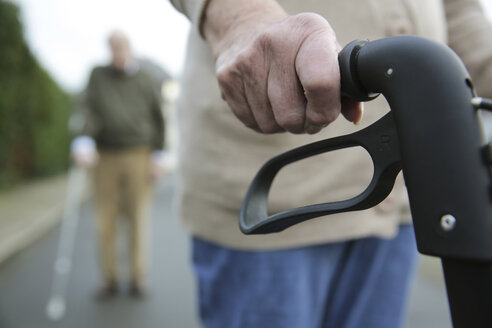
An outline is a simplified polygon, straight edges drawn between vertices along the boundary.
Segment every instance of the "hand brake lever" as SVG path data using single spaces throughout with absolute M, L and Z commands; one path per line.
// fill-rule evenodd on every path
M 399 143 L 391 112 L 370 126 L 355 133 L 316 142 L 294 149 L 271 159 L 261 168 L 251 184 L 243 204 L 240 215 L 240 229 L 247 234 L 261 234 L 281 231 L 295 224 L 317 217 L 335 213 L 367 209 L 376 205 L 386 198 L 392 190 L 396 177 L 401 169 Z M 292 209 L 268 216 L 267 211 L 268 193 L 275 177 L 281 168 L 293 162 L 327 152 L 361 145 L 369 153 L 374 165 L 374 171 L 372 179 L 369 185 L 361 194 L 348 200 L 318 204 Z

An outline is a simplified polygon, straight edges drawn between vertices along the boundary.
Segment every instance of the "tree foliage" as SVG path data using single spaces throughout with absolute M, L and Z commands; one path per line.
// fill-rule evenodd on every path
M 50 175 L 66 168 L 68 161 L 68 152 L 69 134 L 67 125 L 71 104 L 71 97 L 62 90 L 39 64 L 30 51 L 24 38 L 18 7 L 8 1 L 0 0 L 0 188 L 7 186 L 27 178 Z

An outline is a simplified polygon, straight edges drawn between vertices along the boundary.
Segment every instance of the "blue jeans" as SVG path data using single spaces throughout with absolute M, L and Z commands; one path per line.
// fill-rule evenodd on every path
M 397 236 L 393 239 L 367 238 L 357 240 L 275 251 L 241 251 L 229 249 L 195 238 L 193 240 L 193 262 L 199 289 L 199 308 L 202 321 L 207 328 L 316 328 L 320 327 L 339 328 L 394 328 L 403 326 L 409 288 L 414 272 L 417 255 L 413 228 L 409 225 L 402 225 Z

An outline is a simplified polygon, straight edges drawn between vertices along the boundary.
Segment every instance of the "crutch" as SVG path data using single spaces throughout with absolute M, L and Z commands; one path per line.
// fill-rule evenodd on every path
M 54 263 L 54 268 L 51 292 L 51 296 L 47 303 L 45 311 L 48 318 L 54 321 L 59 320 L 64 316 L 66 309 L 66 300 L 67 288 L 72 268 L 73 256 L 73 252 L 75 244 L 81 204 L 85 185 L 86 171 L 84 168 L 73 166 L 69 172 L 66 196 L 64 206 L 61 229 L 60 233 L 56 259 Z
M 458 56 L 446 46 L 420 37 L 401 36 L 373 41 L 357 40 L 346 46 L 339 56 L 343 95 L 359 101 L 370 101 L 382 93 L 391 107 L 390 112 L 374 124 L 356 133 L 317 142 L 290 151 L 273 158 L 262 167 L 252 182 L 243 203 L 240 215 L 240 229 L 247 234 L 263 234 L 281 231 L 295 224 L 317 217 L 335 213 L 367 209 L 381 202 L 392 190 L 396 176 L 402 169 L 407 189 L 418 248 L 421 253 L 441 257 L 451 314 L 454 327 L 492 327 L 492 145 L 486 143 L 477 109 L 492 110 L 492 101 L 476 97 L 469 75 Z M 269 190 L 275 176 L 281 168 L 293 162 L 326 152 L 360 145 L 369 152 L 374 164 L 373 177 L 369 185 L 360 195 L 344 201 L 311 205 L 268 215 L 267 202 Z

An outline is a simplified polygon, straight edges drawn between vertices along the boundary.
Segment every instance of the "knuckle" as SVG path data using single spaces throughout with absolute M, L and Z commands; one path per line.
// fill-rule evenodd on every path
M 338 92 L 339 88 L 339 82 L 335 79 L 334 79 L 329 76 L 319 76 L 311 78 L 303 83 L 303 87 L 305 92 L 306 97 L 309 99 L 309 97 L 322 95 L 328 93 Z
M 231 99 L 237 99 L 243 92 L 243 81 L 241 75 L 235 70 L 225 68 L 221 68 L 216 71 L 216 75 L 220 90 L 222 99 L 227 101 Z
M 255 43 L 256 47 L 260 48 L 261 49 L 267 49 L 269 48 L 276 43 L 277 38 L 278 38 L 276 33 L 272 30 L 271 29 L 267 29 L 257 36 Z
M 236 79 L 236 75 L 234 71 L 228 67 L 222 67 L 218 68 L 216 72 L 217 79 L 220 85 L 226 87 L 233 84 L 235 79 Z
M 251 76 L 254 74 L 257 67 L 258 62 L 256 57 L 257 53 L 258 52 L 252 49 L 249 49 L 244 51 L 237 55 L 236 62 L 237 73 L 242 75 L 243 76 Z
M 326 28 L 329 25 L 326 19 L 322 16 L 316 13 L 308 12 L 304 12 L 306 13 L 300 13 L 293 16 L 293 20 L 294 19 L 299 22 L 302 26 L 309 28 L 318 28 L 321 26 Z

